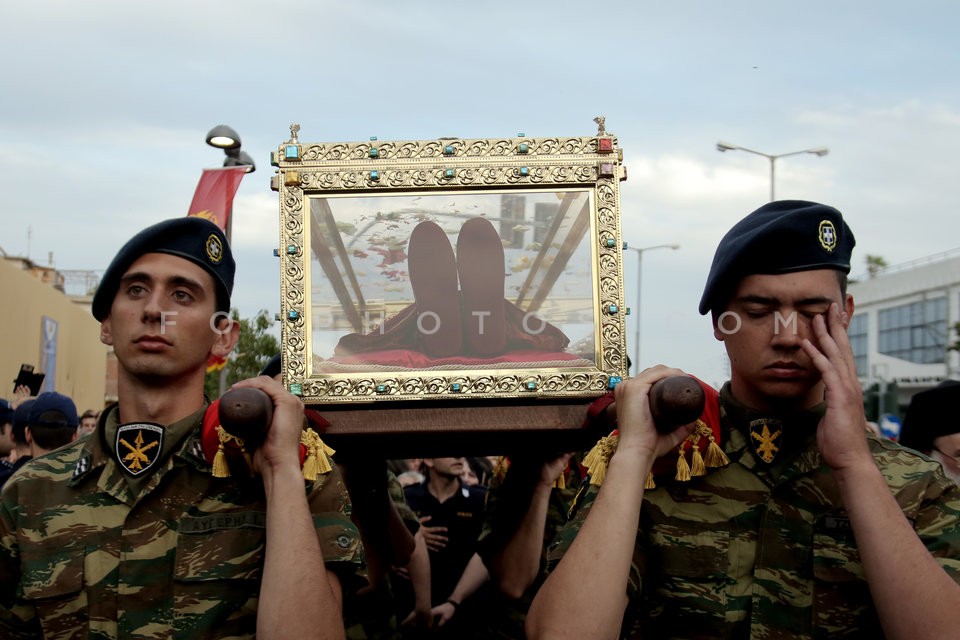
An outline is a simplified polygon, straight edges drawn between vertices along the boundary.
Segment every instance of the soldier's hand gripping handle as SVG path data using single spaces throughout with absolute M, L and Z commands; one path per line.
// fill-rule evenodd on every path
M 678 427 L 695 421 L 701 416 L 704 410 L 706 398 L 703 389 L 695 378 L 685 375 L 673 375 L 659 380 L 652 385 L 649 394 L 650 409 L 657 430 L 662 433 L 670 433 Z M 616 412 L 615 403 L 611 403 L 605 410 L 608 423 L 616 423 Z
M 229 390 L 220 398 L 219 411 L 220 424 L 229 434 L 243 439 L 246 446 L 252 451 L 261 444 L 272 421 L 273 411 L 273 405 L 268 395 L 259 389 L 242 387 Z

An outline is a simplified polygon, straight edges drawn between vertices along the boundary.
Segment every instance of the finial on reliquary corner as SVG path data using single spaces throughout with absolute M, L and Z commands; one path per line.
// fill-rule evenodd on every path
M 597 136 L 602 136 L 606 135 L 605 122 L 605 117 L 601 115 L 595 117 L 593 120 L 598 126 Z
M 287 141 L 290 143 L 299 143 L 298 137 L 298 133 L 300 129 L 299 123 L 291 123 L 290 128 L 291 138 Z

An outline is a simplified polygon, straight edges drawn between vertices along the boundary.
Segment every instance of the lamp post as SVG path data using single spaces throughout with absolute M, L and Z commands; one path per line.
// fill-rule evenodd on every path
M 667 249 L 676 250 L 680 248 L 680 244 L 661 244 L 640 248 L 625 246 L 626 250 L 632 251 L 636 253 L 638 262 L 637 269 L 637 307 L 635 337 L 635 371 L 638 371 L 641 364 L 640 356 L 641 352 L 641 317 L 642 309 L 641 302 L 642 280 L 642 257 L 644 252 L 660 249 Z
M 255 163 L 250 155 L 241 150 L 241 140 L 237 132 L 227 125 L 220 124 L 214 127 L 207 133 L 206 142 L 210 146 L 222 149 L 225 155 L 223 167 L 240 166 L 247 167 L 246 173 L 253 173 L 256 168 Z M 231 237 L 232 217 L 232 204 L 228 212 L 227 223 L 224 233 L 229 241 Z
M 804 154 L 811 154 L 822 157 L 829 153 L 829 149 L 826 147 L 807 149 L 780 154 L 769 154 L 740 146 L 727 142 L 719 141 L 716 146 L 718 151 L 722 152 L 738 150 L 765 157 L 770 160 L 770 200 L 775 201 L 775 165 L 777 159 L 789 156 Z
M 255 171 L 255 163 L 250 155 L 241 150 L 241 140 L 237 132 L 227 125 L 220 124 L 214 127 L 207 133 L 206 142 L 210 146 L 222 149 L 225 155 L 223 167 L 242 166 L 247 167 L 246 173 L 251 173 Z M 227 377 L 228 367 L 226 362 L 220 370 L 218 381 L 218 389 L 220 397 L 225 393 L 227 386 Z M 224 233 L 228 243 L 231 239 L 232 217 L 232 200 L 227 213 L 227 221 Z

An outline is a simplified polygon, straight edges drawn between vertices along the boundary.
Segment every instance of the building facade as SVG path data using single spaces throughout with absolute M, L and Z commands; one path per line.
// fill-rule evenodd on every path
M 943 380 L 960 378 L 960 352 L 948 349 L 959 340 L 954 326 L 960 321 L 960 249 L 885 268 L 869 276 L 852 278 L 849 289 L 855 300 L 855 312 L 848 330 L 856 361 L 858 376 L 865 389 L 877 388 L 881 396 L 895 385 L 897 407 L 882 407 L 880 411 L 903 416 L 913 394 L 933 387 Z

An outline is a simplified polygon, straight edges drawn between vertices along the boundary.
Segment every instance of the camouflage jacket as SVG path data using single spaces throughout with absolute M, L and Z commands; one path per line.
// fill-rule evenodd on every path
M 751 437 L 748 416 L 731 404 L 729 393 L 721 394 L 724 449 L 731 464 L 685 483 L 657 477 L 658 488 L 645 492 L 628 586 L 629 602 L 622 629 L 624 638 L 753 638 L 774 639 L 841 638 L 883 638 L 847 513 L 831 472 L 816 447 L 815 428 L 821 414 L 809 414 L 781 427 L 788 437 L 779 442 L 779 453 L 770 464 L 762 462 Z M 891 491 L 921 540 L 950 576 L 960 583 L 960 488 L 945 476 L 939 464 L 895 443 L 869 436 L 870 447 Z M 556 565 L 586 518 L 599 489 L 586 483 L 566 525 L 548 551 L 550 568 Z
M 253 638 L 264 555 L 266 500 L 260 479 L 213 478 L 199 446 L 199 421 L 183 442 L 146 481 L 135 496 L 118 464 L 101 443 L 100 431 L 30 462 L 3 488 L 0 505 L 0 638 L 88 638 L 100 640 L 122 638 Z M 356 528 L 349 519 L 350 501 L 336 470 L 305 486 L 327 566 L 353 573 L 363 553 Z

